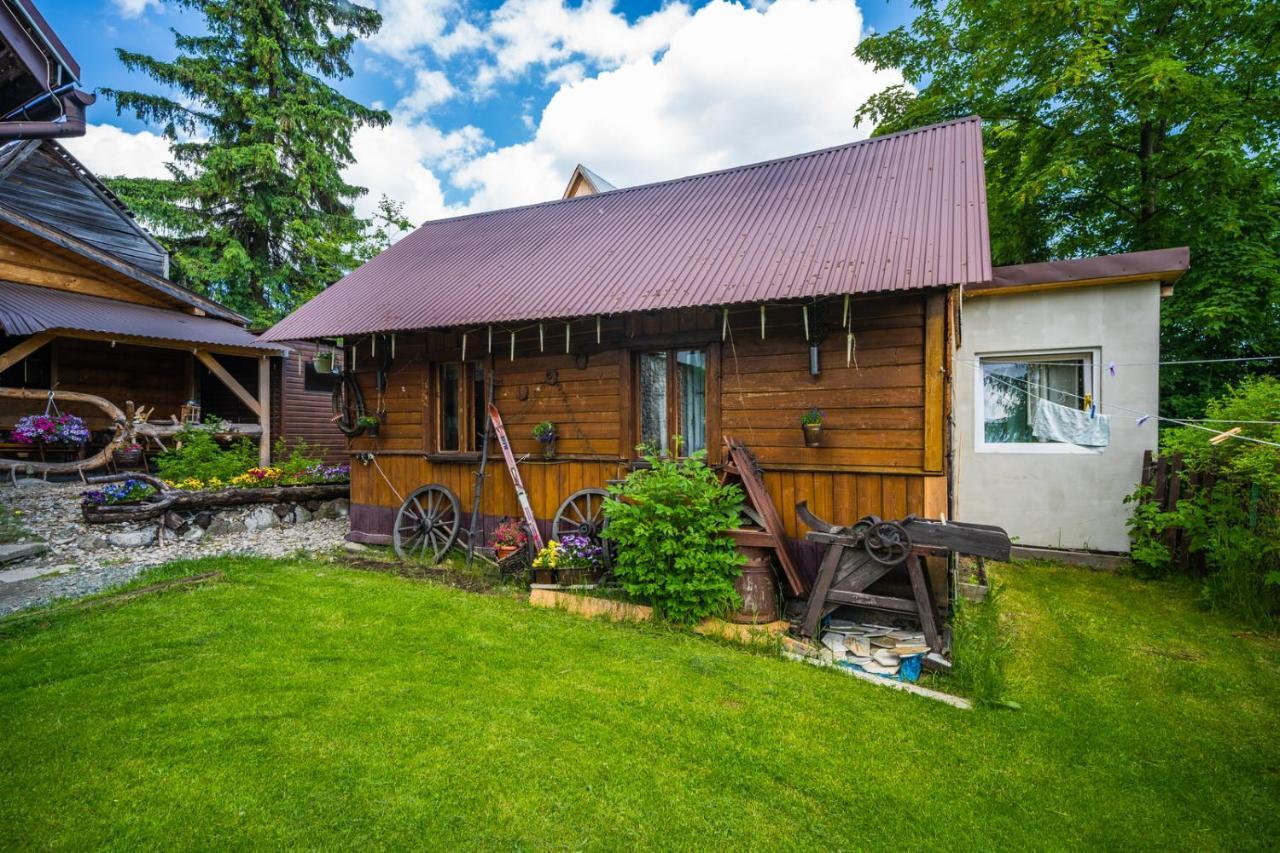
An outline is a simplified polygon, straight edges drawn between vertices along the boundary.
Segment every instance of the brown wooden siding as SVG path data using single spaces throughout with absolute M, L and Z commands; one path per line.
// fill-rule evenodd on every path
M 496 400 L 518 457 L 536 516 L 549 521 L 564 498 L 582 487 L 599 487 L 625 473 L 635 440 L 632 352 L 661 347 L 708 347 L 708 443 L 717 461 L 721 434 L 740 436 L 755 452 L 765 470 L 765 483 L 791 536 L 802 536 L 792 508 L 805 499 L 819 515 L 848 522 L 867 513 L 893 518 L 945 512 L 943 401 L 945 334 L 941 295 L 853 299 L 851 326 L 855 336 L 854 364 L 846 366 L 846 343 L 838 300 L 810 307 L 811 331 L 827 330 L 820 347 L 820 376 L 811 377 L 798 304 L 767 308 L 765 337 L 761 339 L 758 309 L 735 310 L 730 315 L 731 334 L 721 343 L 722 314 L 708 309 L 604 319 L 598 347 L 594 320 L 576 321 L 571 328 L 573 353 L 564 354 L 564 323 L 545 323 L 541 352 L 536 327 L 522 330 L 511 362 L 509 334 L 495 330 L 493 364 Z M 353 463 L 352 502 L 392 509 L 414 488 L 432 482 L 449 486 L 469 513 L 476 466 L 472 457 L 446 458 L 435 453 L 433 365 L 460 358 L 461 340 L 456 333 L 399 334 L 382 404 L 387 414 L 379 438 L 350 441 L 351 452 L 376 451 L 377 465 Z M 482 514 L 493 517 L 518 515 L 514 491 L 494 447 L 481 504 Z M 355 352 L 357 372 L 370 409 L 378 407 L 371 342 L 365 339 Z M 799 415 L 814 405 L 824 410 L 823 448 L 804 448 Z M 557 424 L 558 460 L 543 462 L 531 426 L 544 418 Z M 489 359 L 486 332 L 468 335 L 468 359 Z
M 305 440 L 314 454 L 331 463 L 346 462 L 346 439 L 331 420 L 330 392 L 306 389 L 305 374 L 316 348 L 314 344 L 293 341 L 289 345 L 293 352 L 288 358 L 275 360 L 272 373 L 272 435 L 291 446 L 299 439 Z

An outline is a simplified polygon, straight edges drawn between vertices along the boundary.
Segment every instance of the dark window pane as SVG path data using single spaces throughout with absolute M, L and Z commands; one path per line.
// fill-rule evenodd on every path
M 337 378 L 336 374 L 330 373 L 319 374 L 308 360 L 304 366 L 304 392 L 331 394 Z
M 663 352 L 643 353 L 640 358 L 640 443 L 660 453 L 668 452 L 667 403 L 667 354 Z
M 678 432 L 682 438 L 680 455 L 687 455 L 706 448 L 706 374 L 707 356 L 704 350 L 687 350 L 676 352 L 677 380 L 679 399 L 679 417 Z
M 472 393 L 471 408 L 473 413 L 472 420 L 472 425 L 474 433 L 474 443 L 470 449 L 479 450 L 483 447 L 488 421 L 484 371 L 483 363 L 476 363 L 472 368 Z
M 440 393 L 439 402 L 440 424 L 440 451 L 455 451 L 460 449 L 459 442 L 460 437 L 459 406 L 460 365 L 456 363 L 448 363 L 440 366 Z

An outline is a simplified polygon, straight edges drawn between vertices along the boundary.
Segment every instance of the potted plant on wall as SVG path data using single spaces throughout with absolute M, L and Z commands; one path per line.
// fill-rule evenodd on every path
M 528 541 L 527 535 L 516 520 L 506 518 L 498 525 L 493 535 L 493 541 L 496 558 L 500 562 L 510 557 L 525 547 Z
M 804 436 L 805 447 L 821 447 L 821 431 L 823 419 L 823 413 L 819 408 L 814 407 L 801 415 L 801 423 Z
M 320 374 L 330 374 L 333 372 L 334 360 L 334 354 L 332 350 L 326 349 L 318 349 L 312 356 L 313 369 Z
M 554 458 L 555 454 L 556 434 L 555 425 L 549 421 L 542 421 L 535 425 L 532 432 L 534 438 L 542 444 L 544 458 L 549 459 Z
M 358 417 L 356 421 L 356 425 L 363 430 L 364 434 L 370 437 L 378 437 L 380 430 L 380 420 L 376 415 L 366 414 Z

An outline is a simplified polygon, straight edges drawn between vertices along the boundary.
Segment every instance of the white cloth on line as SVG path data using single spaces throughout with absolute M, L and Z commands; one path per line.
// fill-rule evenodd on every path
M 1032 432 L 1036 439 L 1098 448 L 1108 446 L 1110 439 L 1110 415 L 1096 414 L 1091 418 L 1088 412 L 1040 399 L 1037 403 Z

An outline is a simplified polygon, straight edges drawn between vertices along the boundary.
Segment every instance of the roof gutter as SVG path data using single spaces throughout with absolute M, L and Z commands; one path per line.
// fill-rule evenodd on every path
M 0 141 L 31 139 L 53 139 L 85 136 L 86 128 L 85 108 L 96 101 L 96 96 L 77 90 L 73 90 L 58 97 L 62 107 L 63 115 L 60 120 L 46 121 L 22 121 L 0 122 Z

